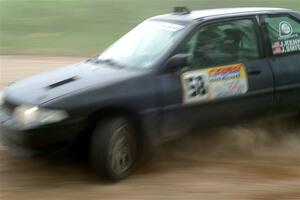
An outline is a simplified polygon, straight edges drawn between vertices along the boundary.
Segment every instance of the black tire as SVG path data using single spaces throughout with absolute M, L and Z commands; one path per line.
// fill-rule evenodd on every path
M 298 111 L 298 113 L 296 114 L 296 118 L 299 122 L 300 120 L 300 111 Z
M 137 156 L 137 141 L 135 135 L 135 130 L 131 122 L 125 118 L 121 117 L 115 117 L 103 121 L 98 124 L 91 138 L 90 149 L 90 159 L 92 166 L 95 170 L 98 176 L 103 177 L 110 180 L 116 181 L 124 179 L 131 175 L 134 170 L 136 164 Z

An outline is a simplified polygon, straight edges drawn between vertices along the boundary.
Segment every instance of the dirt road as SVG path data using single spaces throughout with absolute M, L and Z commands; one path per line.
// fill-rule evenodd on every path
M 261 120 L 248 124 L 238 125 L 204 133 L 195 133 L 172 143 L 163 146 L 159 155 L 127 180 L 114 184 L 110 184 L 97 180 L 86 165 L 70 161 L 23 158 L 14 155 L 0 145 L 0 200 L 19 200 L 78 199 L 150 199 L 198 199 L 209 200 L 213 199 L 230 200 L 292 200 L 300 199 L 300 122 L 293 118 L 289 117 L 282 119 L 275 119 Z M 44 70 L 79 61 L 82 58 L 60 58 L 46 57 L 42 58 L 28 57 L 0 56 L 1 68 L 0 74 L 1 82 L 1 87 L 13 81 Z

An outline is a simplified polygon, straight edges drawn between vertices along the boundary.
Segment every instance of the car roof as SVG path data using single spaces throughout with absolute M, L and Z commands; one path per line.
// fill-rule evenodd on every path
M 172 13 L 156 16 L 151 18 L 151 19 L 160 20 L 170 21 L 185 22 L 185 23 L 194 21 L 195 20 L 203 19 L 211 17 L 220 17 L 233 16 L 231 15 L 237 16 L 235 15 L 241 16 L 251 14 L 275 13 L 282 12 L 293 12 L 293 10 L 284 8 L 259 7 L 241 7 L 237 8 L 227 8 L 211 9 L 192 11 L 189 13 Z

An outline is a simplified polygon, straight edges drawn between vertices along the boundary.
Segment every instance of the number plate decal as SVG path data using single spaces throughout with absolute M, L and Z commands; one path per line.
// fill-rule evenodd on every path
M 194 103 L 208 101 L 221 98 L 239 95 L 246 93 L 248 90 L 248 84 L 247 75 L 243 64 L 233 64 L 235 65 L 230 65 L 218 67 L 208 68 L 207 69 L 190 71 L 186 72 L 181 75 L 181 78 L 183 90 L 183 103 Z

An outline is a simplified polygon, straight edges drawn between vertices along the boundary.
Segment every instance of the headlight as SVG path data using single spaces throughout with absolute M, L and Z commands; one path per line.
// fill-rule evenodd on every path
M 24 106 L 18 106 L 14 111 L 14 118 L 20 123 L 27 126 L 32 126 L 46 124 L 58 122 L 63 120 L 67 118 L 69 116 L 68 115 L 65 111 L 59 110 L 45 109 L 36 107 Z

